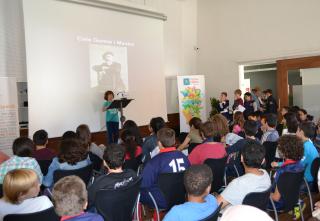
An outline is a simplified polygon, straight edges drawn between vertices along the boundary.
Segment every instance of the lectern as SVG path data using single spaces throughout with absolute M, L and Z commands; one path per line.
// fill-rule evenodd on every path
M 121 128 L 122 128 L 125 121 L 126 120 L 124 115 L 123 113 L 123 109 L 127 107 L 127 105 L 134 99 L 121 98 L 123 99 L 119 99 L 113 100 L 113 101 L 109 106 L 107 109 L 119 109 L 120 111 L 120 116 Z

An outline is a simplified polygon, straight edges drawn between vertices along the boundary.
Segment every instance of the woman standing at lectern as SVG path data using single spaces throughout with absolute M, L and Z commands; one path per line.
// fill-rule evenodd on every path
M 114 98 L 114 93 L 111 91 L 106 91 L 104 95 L 104 99 L 105 101 L 103 105 L 103 111 L 106 112 L 106 125 L 108 141 L 107 143 L 111 144 L 112 143 L 118 143 L 119 135 L 119 119 L 118 110 L 116 109 L 107 109 L 110 105 L 112 102 Z

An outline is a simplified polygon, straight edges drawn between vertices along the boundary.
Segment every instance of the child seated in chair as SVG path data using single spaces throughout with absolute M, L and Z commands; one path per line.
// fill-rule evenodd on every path
M 45 196 L 37 197 L 40 190 L 40 186 L 39 179 L 36 173 L 31 169 L 16 169 L 8 172 L 4 178 L 3 187 L 3 192 L 4 196 L 0 200 L 0 220 L 3 220 L 4 216 L 11 214 L 22 214 L 39 212 L 47 209 L 53 207 L 51 201 Z
M 213 177 L 211 169 L 206 165 L 194 165 L 187 169 L 184 175 L 184 185 L 186 189 L 188 196 L 188 202 L 181 205 L 174 206 L 167 214 L 164 219 L 164 221 L 187 221 L 200 220 L 206 218 L 212 214 L 216 210 L 218 206 L 217 201 L 214 196 L 210 194 L 211 185 Z
M 175 133 L 173 129 L 167 128 L 161 128 L 157 134 L 158 144 L 160 148 L 160 153 L 149 161 L 146 165 L 144 169 L 142 174 L 141 195 L 141 200 L 142 204 L 146 205 L 151 208 L 154 208 L 153 202 L 148 193 L 149 191 L 153 196 L 157 204 L 158 208 L 163 209 L 167 209 L 167 203 L 157 184 L 158 176 L 162 173 L 177 173 L 185 171 L 190 165 L 188 158 L 181 152 L 176 150 L 175 143 Z
M 279 167 L 276 172 L 274 178 L 274 183 L 272 187 L 272 191 L 271 196 L 272 200 L 273 200 L 277 210 L 281 210 L 284 206 L 284 203 L 281 197 L 281 195 L 277 187 L 277 183 L 281 174 L 285 172 L 292 172 L 296 173 L 300 172 L 304 170 L 304 166 L 301 162 L 303 155 L 303 144 L 301 139 L 294 135 L 283 135 L 278 142 L 278 148 L 282 156 L 286 160 L 282 163 L 272 162 L 271 167 Z
M 57 215 L 61 216 L 61 221 L 103 221 L 103 218 L 98 214 L 83 212 L 87 207 L 87 192 L 85 183 L 77 176 L 68 176 L 59 180 L 54 186 L 52 191 L 54 204 Z

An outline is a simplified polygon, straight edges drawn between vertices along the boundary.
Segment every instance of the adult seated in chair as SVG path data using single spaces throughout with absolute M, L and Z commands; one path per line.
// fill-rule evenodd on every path
M 61 179 L 54 185 L 52 193 L 56 212 L 60 217 L 61 215 L 61 220 L 66 221 L 104 221 L 100 215 L 92 213 L 84 212 L 87 206 L 87 192 L 85 183 L 77 176 L 68 176 Z
M 102 189 L 110 189 L 115 190 L 123 187 L 130 186 L 137 177 L 135 172 L 129 169 L 124 171 L 122 168 L 124 162 L 125 156 L 125 147 L 121 145 L 117 144 L 111 144 L 105 149 L 104 156 L 104 165 L 106 169 L 106 175 L 102 175 L 95 179 L 94 183 L 89 187 L 88 192 L 88 208 L 93 208 L 97 192 Z
M 264 191 L 271 187 L 271 183 L 270 178 L 266 170 L 260 169 L 263 162 L 264 161 L 265 151 L 264 147 L 256 141 L 250 140 L 247 145 L 243 147 L 241 155 L 241 161 L 243 164 L 245 170 L 245 174 L 233 180 L 226 188 L 217 198 L 219 204 L 223 203 L 222 209 L 229 205 L 241 205 L 245 196 L 249 193 L 255 192 L 259 192 Z
M 38 176 L 33 170 L 29 169 L 15 169 L 17 170 L 12 170 L 6 174 L 3 184 L 4 196 L 0 200 L 0 220 L 3 220 L 3 217 L 9 214 L 24 214 L 37 212 L 45 210 L 53 206 L 50 200 L 45 196 L 37 197 L 39 193 L 40 189 L 40 185 Z
M 207 165 L 194 165 L 187 169 L 184 175 L 184 183 L 188 196 L 188 202 L 180 205 L 174 206 L 167 214 L 164 219 L 164 221 L 187 221 L 200 220 L 205 218 L 211 215 L 218 207 L 217 201 L 215 197 L 210 194 L 211 185 L 213 177 L 211 170 Z
M 227 167 L 232 165 L 232 164 L 236 165 L 238 171 L 240 175 L 243 175 L 244 172 L 241 163 L 240 154 L 245 145 L 247 145 L 248 141 L 252 140 L 256 140 L 255 134 L 256 135 L 258 130 L 258 126 L 256 122 L 253 120 L 247 120 L 246 122 L 245 120 L 244 127 L 245 139 L 241 139 L 239 140 L 234 144 L 226 148 L 227 153 L 231 159 L 229 161 L 229 165 L 227 165 Z M 233 168 L 229 168 L 232 170 L 233 170 Z
M 302 159 L 303 155 L 303 145 L 302 140 L 295 135 L 284 135 L 279 138 L 278 144 L 278 148 L 282 156 L 286 160 L 282 163 L 274 162 L 270 165 L 273 167 L 279 167 L 276 172 L 274 178 L 274 182 L 272 188 L 271 198 L 274 202 L 275 206 L 277 210 L 282 210 L 284 206 L 284 203 L 280 193 L 277 187 L 277 183 L 281 174 L 285 172 L 289 172 L 296 173 L 304 171 L 304 167 L 300 160 Z M 270 204 L 269 208 L 272 209 L 272 207 Z
M 149 207 L 154 208 L 153 203 L 148 193 L 149 191 L 153 196 L 157 204 L 158 208 L 163 209 L 167 209 L 167 203 L 157 184 L 157 180 L 160 173 L 178 173 L 183 171 L 189 167 L 190 165 L 188 158 L 181 152 L 176 150 L 175 146 L 175 133 L 173 129 L 167 128 L 163 128 L 158 131 L 157 135 L 158 139 L 158 144 L 160 148 L 160 153 L 149 161 L 146 165 L 142 173 L 141 198 L 141 202 Z
M 54 183 L 53 179 L 53 175 L 56 170 L 73 170 L 82 168 L 87 166 L 92 163 L 91 162 L 88 156 L 88 154 L 87 147 L 81 142 L 77 139 L 67 139 L 62 141 L 60 146 L 60 150 L 58 156 L 54 158 L 50 166 L 49 167 L 47 175 L 44 178 L 43 185 L 47 187 L 52 187 Z
M 52 160 L 56 155 L 53 151 L 48 148 L 47 149 L 48 139 L 48 133 L 44 130 L 37 130 L 33 135 L 33 141 L 35 145 L 34 157 L 37 161 L 44 160 Z
M 312 187 L 313 179 L 311 172 L 311 167 L 312 163 L 315 158 L 319 157 L 319 154 L 312 141 L 310 140 L 314 137 L 315 133 L 315 126 L 313 122 L 303 122 L 299 124 L 298 129 L 296 133 L 297 137 L 301 138 L 303 142 L 304 154 L 303 158 L 301 161 L 305 168 L 306 167 L 304 175 L 310 187 Z
M 126 151 L 125 156 L 125 160 L 129 160 L 134 159 L 141 155 L 142 153 L 142 149 L 138 144 L 136 140 L 135 134 L 132 131 L 128 130 L 124 130 L 123 132 L 122 130 L 121 137 L 122 145 L 125 147 Z
M 181 151 L 187 148 L 189 144 L 200 144 L 203 142 L 203 138 L 201 133 L 200 130 L 202 123 L 201 119 L 197 117 L 194 117 L 189 121 L 190 131 L 186 137 L 183 142 L 177 149 Z
M 224 144 L 222 142 L 225 136 L 228 132 L 228 127 L 226 118 L 220 114 L 217 114 L 212 117 L 210 121 L 205 122 L 201 127 L 201 132 L 205 139 L 203 143 L 199 145 L 192 151 L 188 157 L 190 162 L 192 165 L 197 164 L 203 164 L 205 160 L 209 158 L 212 159 L 218 159 L 222 158 L 226 156 L 226 152 Z
M 41 184 L 43 179 L 43 173 L 42 175 L 41 169 L 37 161 L 33 158 L 34 144 L 31 139 L 30 139 L 26 137 L 21 137 L 14 140 L 12 147 L 12 150 L 14 155 L 9 159 L 4 162 L 0 165 L 0 184 L 2 184 L 5 176 L 9 171 L 22 168 L 31 169 L 35 171 L 38 176 L 39 180 Z
M 157 118 L 152 118 L 149 125 L 149 130 L 151 133 L 151 135 L 145 138 L 145 142 L 144 140 L 142 147 L 143 151 L 143 157 L 142 161 L 145 163 L 151 159 L 151 152 L 153 152 L 156 148 L 158 145 L 157 133 L 161 128 L 165 127 L 165 122 L 163 118 L 161 117 L 155 117 Z

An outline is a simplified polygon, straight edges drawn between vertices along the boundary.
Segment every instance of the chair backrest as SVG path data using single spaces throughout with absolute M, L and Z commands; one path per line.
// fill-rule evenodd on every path
M 213 179 L 211 188 L 211 192 L 218 192 L 221 188 L 223 186 L 224 180 L 225 171 L 226 165 L 227 157 L 223 157 L 225 158 L 215 159 L 207 159 L 203 162 L 211 168 L 213 176 Z
M 104 220 L 113 221 L 125 221 L 132 220 L 133 215 L 135 207 L 139 193 L 142 179 L 139 177 L 131 184 L 129 186 L 114 190 L 112 189 L 104 189 L 97 192 L 94 204 L 99 214 L 101 214 L 104 218 Z
M 0 185 L 0 198 L 4 197 L 3 196 L 3 187 L 1 183 Z
M 184 172 L 179 172 L 181 173 L 163 173 L 158 176 L 158 185 L 162 193 L 166 200 L 167 204 L 167 210 L 170 210 L 174 205 L 178 205 L 184 203 L 186 199 L 186 191 L 184 186 L 184 182 L 183 175 L 184 177 Z
M 55 213 L 55 211 L 53 207 L 50 208 L 39 212 L 24 214 L 10 214 L 5 216 L 3 220 L 6 221 L 36 221 L 40 220 L 51 221 L 60 221 L 60 220 L 59 216 Z
M 204 219 L 200 220 L 201 221 L 217 221 L 219 216 L 219 213 L 221 209 L 222 205 L 222 202 L 218 207 L 211 215 Z
M 304 175 L 304 171 L 300 171 L 302 172 L 285 172 L 281 174 L 277 183 L 277 186 L 282 198 L 284 201 L 284 212 L 289 211 L 298 203 L 301 184 L 303 183 Z
M 200 144 L 202 143 L 190 143 L 188 147 L 188 154 L 190 154 L 192 152 L 194 148 Z
M 101 171 L 100 170 L 102 166 L 103 161 L 100 157 L 95 154 L 91 152 L 89 152 L 89 157 L 91 161 L 93 166 L 93 170 L 97 171 Z
M 53 175 L 54 184 L 55 183 L 60 179 L 67 176 L 74 175 L 78 176 L 79 177 L 83 180 L 86 185 L 88 184 L 92 176 L 93 172 L 93 166 L 94 165 L 90 164 L 85 167 L 79 169 L 73 170 L 56 170 Z
M 123 167 L 125 169 L 131 169 L 137 172 L 138 171 L 138 167 L 142 164 L 142 154 L 137 157 L 129 160 L 127 160 L 125 161 Z
M 263 145 L 265 148 L 265 156 L 266 168 L 269 169 L 271 168 L 271 164 L 275 159 L 276 150 L 278 145 L 278 142 L 273 142 L 267 141 L 263 143 Z
M 49 167 L 52 161 L 53 160 L 37 160 L 38 163 L 40 167 L 41 171 L 44 176 L 47 174 L 48 170 Z
M 315 181 L 316 180 L 317 180 L 318 173 L 320 165 L 320 158 L 318 157 L 314 159 L 311 165 L 311 174 Z
M 271 189 L 273 187 L 270 187 L 270 188 L 262 192 L 254 192 L 247 194 L 243 200 L 242 204 L 245 205 L 249 205 L 257 208 L 264 211 L 266 210 L 269 202 Z

